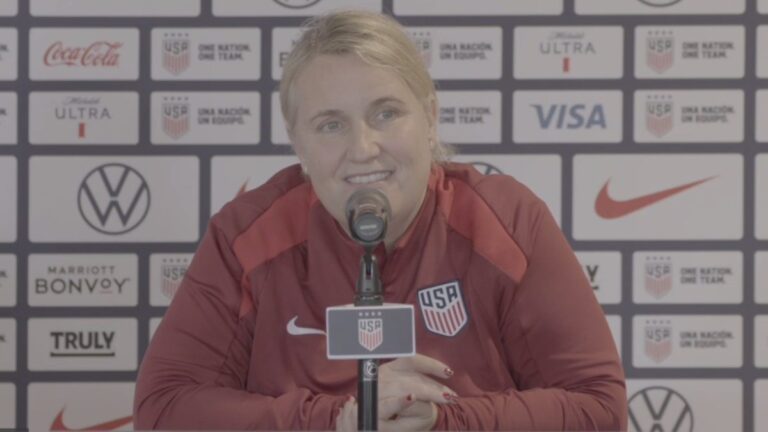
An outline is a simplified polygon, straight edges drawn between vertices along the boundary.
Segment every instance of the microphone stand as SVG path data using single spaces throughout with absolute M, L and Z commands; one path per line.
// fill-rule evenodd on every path
M 379 359 L 359 359 L 358 364 L 358 430 L 365 431 L 378 431 L 377 405 L 378 399 L 378 375 Z M 383 304 L 383 299 L 380 276 L 376 257 L 372 254 L 373 247 L 366 246 L 364 255 L 361 259 L 361 271 L 356 286 L 355 306 L 379 306 Z

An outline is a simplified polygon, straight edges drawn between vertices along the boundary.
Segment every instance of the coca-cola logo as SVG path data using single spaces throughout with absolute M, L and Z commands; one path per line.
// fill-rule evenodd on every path
M 94 67 L 118 67 L 120 56 L 119 50 L 123 46 L 123 42 L 96 41 L 88 46 L 73 47 L 65 46 L 63 42 L 57 41 L 50 46 L 46 51 L 43 59 L 46 66 L 71 66 Z

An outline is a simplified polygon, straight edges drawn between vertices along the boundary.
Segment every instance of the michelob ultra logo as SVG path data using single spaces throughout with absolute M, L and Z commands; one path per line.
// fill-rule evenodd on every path
M 31 144 L 137 144 L 139 132 L 139 95 L 134 92 L 30 92 L 30 123 L 29 138 Z
M 614 79 L 623 77 L 623 28 L 616 26 L 594 26 L 530 27 L 520 26 L 515 28 L 515 48 L 513 52 L 513 66 L 515 79 Z

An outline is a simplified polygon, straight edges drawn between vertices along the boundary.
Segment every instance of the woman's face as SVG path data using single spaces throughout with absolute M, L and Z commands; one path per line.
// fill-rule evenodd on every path
M 368 65 L 354 55 L 320 55 L 310 61 L 296 79 L 293 90 L 294 124 L 291 135 L 295 151 L 307 172 L 318 197 L 325 207 L 346 230 L 345 209 L 346 200 L 356 190 L 362 188 L 376 188 L 385 193 L 391 204 L 392 214 L 385 242 L 390 246 L 402 235 L 420 208 L 427 186 L 431 164 L 431 147 L 435 141 L 435 109 L 433 103 L 431 115 L 427 115 L 423 105 L 404 82 L 392 71 Z

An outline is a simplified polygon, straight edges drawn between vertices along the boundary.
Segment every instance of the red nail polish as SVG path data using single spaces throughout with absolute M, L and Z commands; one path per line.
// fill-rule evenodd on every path
M 412 402 L 413 400 L 413 396 L 412 394 L 408 394 L 406 397 L 406 401 L 408 402 Z
M 454 400 L 454 396 L 446 392 L 443 394 L 444 399 L 448 401 L 452 401 Z
M 445 368 L 444 370 L 444 374 L 448 377 L 454 376 L 453 375 L 454 373 L 452 369 L 448 368 Z

